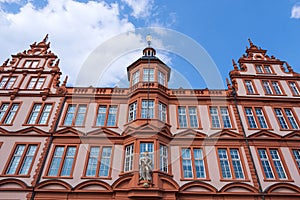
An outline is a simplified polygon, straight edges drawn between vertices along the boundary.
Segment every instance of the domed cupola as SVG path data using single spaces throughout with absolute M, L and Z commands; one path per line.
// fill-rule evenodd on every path
M 155 57 L 156 53 L 156 50 L 155 49 L 151 47 L 151 39 L 152 39 L 151 35 L 147 35 L 146 39 L 148 44 L 148 48 L 147 46 L 143 51 L 143 56 L 146 57 Z

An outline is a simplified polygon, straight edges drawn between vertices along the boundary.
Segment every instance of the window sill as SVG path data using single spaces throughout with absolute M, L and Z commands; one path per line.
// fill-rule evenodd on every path
M 245 93 L 248 95 L 261 95 L 258 93 Z
M 294 180 L 292 179 L 264 179 L 265 182 L 294 182 Z
M 211 181 L 211 179 L 207 178 L 180 178 L 180 181 Z
M 118 128 L 118 126 L 98 126 L 94 125 L 94 126 L 91 127 L 93 128 Z
M 248 179 L 220 179 L 221 182 L 250 182 L 250 180 Z
M 289 129 L 284 129 L 280 128 L 279 130 L 282 131 L 296 131 L 300 129 L 293 129 L 287 128 Z
M 273 96 L 271 97 L 276 96 L 281 96 L 279 97 L 288 96 L 285 94 L 267 94 L 265 93 L 266 96 Z
M 73 127 L 78 128 L 85 128 L 85 126 L 71 125 L 61 125 L 58 127 L 70 127 L 75 128 Z
M 248 130 L 266 130 L 273 131 L 275 129 L 271 128 L 248 128 Z
M 44 176 L 41 178 L 48 179 L 73 179 L 73 176 Z
M 47 124 L 22 124 L 22 126 L 45 126 L 45 127 L 49 125 Z
M 111 180 L 113 179 L 109 176 L 110 177 L 106 177 L 92 176 L 82 176 L 81 179 L 98 179 L 107 180 Z
M 188 127 L 177 127 L 178 130 L 190 129 L 203 130 L 203 128 L 201 127 L 194 127 L 196 128 Z
M 1 175 L 0 176 L 1 177 L 12 177 L 25 178 L 30 178 L 30 175 L 24 175 L 10 174 L 3 174 Z

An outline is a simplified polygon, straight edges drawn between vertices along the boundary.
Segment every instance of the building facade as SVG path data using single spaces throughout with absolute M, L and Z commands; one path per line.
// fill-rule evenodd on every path
M 67 79 L 62 82 L 58 57 L 49 50 L 50 46 L 46 36 L 41 42 L 30 45 L 30 49 L 12 56 L 0 66 L 0 199 L 149 199 L 187 200 L 196 199 L 300 199 L 300 132 L 299 128 L 300 104 L 300 74 L 296 73 L 288 63 L 268 55 L 266 50 L 259 48 L 250 41 L 245 53 L 233 66 L 227 85 L 228 89 L 172 89 L 168 87 L 171 69 L 157 57 L 155 49 L 149 46 L 144 49 L 142 57 L 127 67 L 129 88 L 66 87 Z

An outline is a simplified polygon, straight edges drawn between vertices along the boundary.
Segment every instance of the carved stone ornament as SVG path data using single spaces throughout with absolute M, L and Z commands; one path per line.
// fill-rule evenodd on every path
M 152 174 L 151 176 L 152 170 L 152 161 L 148 154 L 148 152 L 144 152 L 142 157 L 140 158 L 140 162 L 139 164 L 140 168 L 139 173 L 140 171 L 140 176 L 139 180 L 142 181 L 142 180 L 145 181 L 144 185 L 142 186 L 147 187 L 149 187 L 149 183 L 152 179 Z

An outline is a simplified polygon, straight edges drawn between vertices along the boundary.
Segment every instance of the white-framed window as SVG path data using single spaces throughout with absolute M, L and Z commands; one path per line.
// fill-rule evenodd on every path
M 279 108 L 275 108 L 274 110 L 277 118 L 279 122 L 279 124 L 282 129 L 298 129 L 298 124 L 294 116 L 292 109 L 288 108 L 282 108 L 284 109 Z
M 183 148 L 181 149 L 182 165 L 182 172 L 183 178 L 190 179 L 194 178 L 199 179 L 204 179 L 207 177 L 206 173 L 204 157 L 203 153 L 203 149 L 196 147 L 192 147 L 188 148 Z
M 132 171 L 133 167 L 134 150 L 134 144 L 129 144 L 131 145 L 127 145 L 125 148 L 125 152 L 124 167 L 124 172 Z
M 98 107 L 98 111 L 96 121 L 96 126 L 116 126 L 117 114 L 117 106 L 115 105 L 101 105 Z
M 168 172 L 168 147 L 164 145 L 160 144 L 160 170 L 164 172 Z
M 70 125 L 78 126 L 82 126 L 84 125 L 84 121 L 87 108 L 87 105 L 85 104 L 69 104 L 66 112 L 64 121 L 63 125 L 66 126 L 72 126 Z
M 221 174 L 223 179 L 243 179 L 245 178 L 241 161 L 239 150 L 235 148 L 219 148 L 218 150 L 218 154 L 221 170 Z
M 134 85 L 138 83 L 139 81 L 140 75 L 140 71 L 139 70 L 135 72 L 132 74 L 132 85 Z
M 148 68 L 144 69 L 143 70 L 143 81 L 145 82 L 149 82 L 147 81 L 151 82 L 154 82 L 154 69 Z
M 39 61 L 37 60 L 29 60 L 25 62 L 24 67 L 25 68 L 37 68 L 37 67 L 39 63 Z
M 159 116 L 159 120 L 164 121 L 162 122 L 166 122 L 167 118 L 167 110 L 166 105 L 160 102 L 159 103 L 158 107 L 159 111 L 158 109 L 159 113 L 158 111 Z
M 3 124 L 12 124 L 12 123 L 19 108 L 20 103 L 2 103 L 0 107 L 0 122 Z
M 158 83 L 165 86 L 165 74 L 163 72 L 159 71 L 158 72 Z
M 145 118 L 152 119 L 154 118 L 154 100 L 142 100 L 141 118 Z
M 137 107 L 137 102 L 135 102 L 131 104 L 130 103 L 129 108 L 128 121 L 131 121 L 136 119 Z

